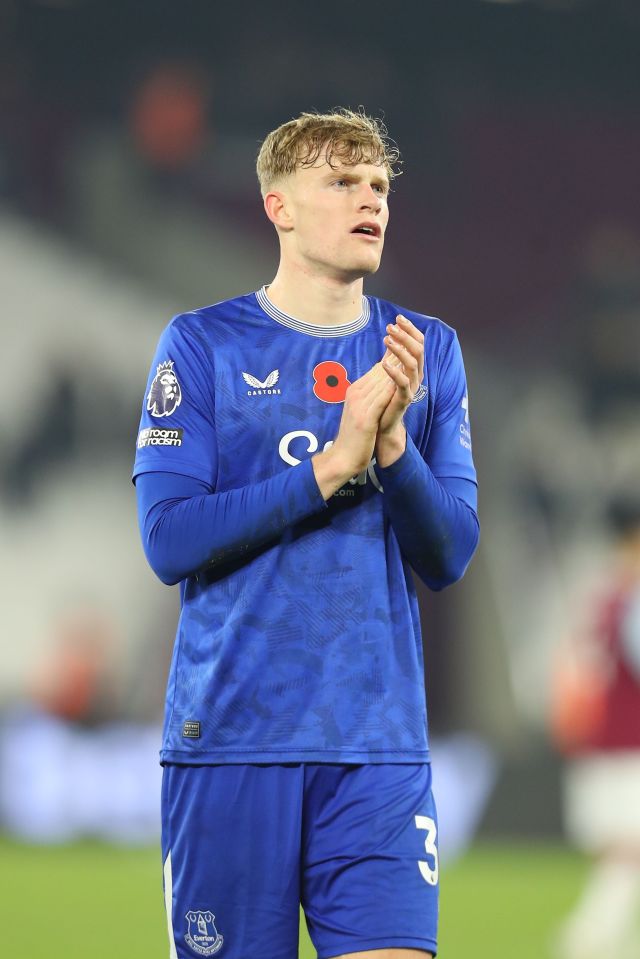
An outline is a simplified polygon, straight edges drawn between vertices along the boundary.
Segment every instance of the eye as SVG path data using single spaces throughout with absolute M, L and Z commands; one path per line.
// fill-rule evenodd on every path
M 348 181 L 345 179 L 339 179 L 335 181 L 334 182 L 334 186 L 340 187 L 344 187 L 348 186 Z

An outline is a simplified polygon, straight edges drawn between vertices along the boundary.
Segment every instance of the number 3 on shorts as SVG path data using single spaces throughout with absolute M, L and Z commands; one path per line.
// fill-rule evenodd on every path
M 436 885 L 438 881 L 438 852 L 436 844 L 436 826 L 435 821 L 431 818 L 426 816 L 416 815 L 415 820 L 416 828 L 426 830 L 427 834 L 425 841 L 425 853 L 433 859 L 433 868 L 425 860 L 418 860 L 418 864 L 421 874 L 425 881 L 431 885 Z

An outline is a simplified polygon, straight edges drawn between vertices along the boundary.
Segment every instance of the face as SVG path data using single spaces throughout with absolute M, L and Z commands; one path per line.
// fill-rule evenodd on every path
M 312 167 L 299 167 L 283 186 L 290 227 L 281 232 L 283 256 L 294 258 L 303 269 L 316 275 L 323 275 L 349 282 L 376 271 L 380 263 L 389 214 L 388 205 L 389 181 L 384 167 L 370 164 L 342 165 L 332 168 L 324 158 Z

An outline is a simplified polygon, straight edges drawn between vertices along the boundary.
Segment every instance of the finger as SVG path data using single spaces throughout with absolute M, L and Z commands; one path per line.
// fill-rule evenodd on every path
M 394 383 L 405 399 L 409 402 L 411 398 L 411 381 L 408 375 L 403 371 L 401 367 L 394 365 L 388 361 L 383 361 L 383 365 L 389 377 Z
M 371 389 L 367 395 L 367 399 L 375 399 L 375 397 L 389 391 L 390 381 L 386 371 L 386 364 L 380 363 L 379 365 L 380 376 L 376 380 Z
M 397 394 L 397 387 L 391 379 L 387 376 L 387 381 L 383 389 L 380 393 L 376 395 L 375 400 L 371 403 L 370 412 L 373 422 L 377 423 L 384 412 L 391 403 L 395 402 L 394 398 Z
M 405 370 L 412 378 L 417 379 L 419 370 L 418 358 L 411 353 L 406 347 L 396 341 L 395 337 L 390 336 L 384 339 L 387 347 L 400 362 L 404 366 Z
M 377 361 L 363 376 L 361 379 L 368 384 L 373 383 L 380 380 L 382 371 L 381 366 L 381 362 Z
M 351 394 L 351 403 L 368 410 L 373 405 L 377 405 L 379 395 L 386 395 L 388 400 L 389 378 L 381 363 L 377 363 L 370 371 L 354 383 L 350 390 L 357 385 L 356 391 Z M 394 384 L 390 385 L 395 388 Z
M 365 394 L 367 394 L 377 387 L 375 386 L 385 381 L 385 373 L 383 368 L 381 362 L 377 362 L 362 379 Z
M 365 397 L 360 398 L 359 408 L 363 417 L 362 424 L 362 428 L 375 430 L 380 418 L 392 399 L 396 391 L 395 384 L 383 369 L 384 380 L 376 384 L 376 388 Z
M 398 321 L 395 325 L 387 327 L 389 333 L 384 342 L 391 348 L 393 343 L 402 345 L 402 350 L 393 349 L 392 351 L 404 365 L 404 372 L 408 374 L 411 382 L 411 389 L 414 394 L 419 388 L 424 372 L 424 338 L 423 333 L 402 316 L 398 315 Z M 405 322 L 410 330 L 402 329 L 401 321 Z
M 374 388 L 368 393 L 365 400 L 370 408 L 376 407 L 381 403 L 385 406 L 395 391 L 396 387 L 394 381 L 388 376 L 384 367 L 380 364 L 381 379 L 376 381 Z
M 350 388 L 352 395 L 356 393 L 362 395 L 366 395 L 382 377 L 381 375 L 384 371 L 381 370 L 381 364 L 377 363 L 364 374 L 352 383 Z
M 424 352 L 423 342 L 419 340 L 408 331 L 403 329 L 397 324 L 393 325 L 389 324 L 387 327 L 387 337 L 385 337 L 385 343 L 389 336 L 395 341 L 401 344 L 414 356 L 418 359 Z M 418 333 L 421 331 L 415 331 Z
M 424 333 L 416 327 L 412 322 L 402 315 L 401 314 L 396 317 L 396 323 L 399 327 L 410 335 L 422 346 L 424 345 Z

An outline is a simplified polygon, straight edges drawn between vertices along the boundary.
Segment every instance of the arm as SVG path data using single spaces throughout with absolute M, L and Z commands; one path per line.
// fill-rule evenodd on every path
M 214 493 L 206 483 L 190 476 L 164 472 L 151 472 L 139 474 L 136 481 L 139 525 L 146 557 L 153 570 L 164 583 L 172 585 L 201 569 L 235 559 L 279 536 L 285 528 L 326 507 L 315 478 L 310 460 L 257 484 L 226 492 Z
M 476 486 L 470 480 L 451 478 L 437 479 L 408 436 L 406 452 L 386 469 L 376 465 L 376 472 L 383 486 L 385 509 L 404 555 L 412 567 L 428 587 L 434 590 L 440 590 L 460 579 L 468 566 L 479 540 L 479 524 L 475 510 Z
M 418 450 L 404 428 L 402 417 L 421 382 L 424 368 L 424 336 L 408 319 L 399 316 L 395 326 L 389 328 L 385 343 L 387 350 L 383 364 L 396 386 L 396 392 L 381 420 L 375 449 L 377 459 L 376 472 L 384 488 L 386 511 L 404 555 L 426 585 L 438 591 L 462 577 L 478 543 L 477 490 L 469 442 L 459 433 L 466 415 L 466 382 L 457 340 L 452 341 L 438 375 L 438 385 L 430 437 L 424 454 Z
M 143 430 L 134 472 L 138 501 L 139 524 L 148 561 L 163 583 L 174 584 L 203 568 L 239 558 L 280 535 L 285 528 L 324 508 L 327 499 L 351 477 L 365 468 L 371 458 L 380 417 L 395 389 L 379 363 L 349 388 L 337 437 L 332 447 L 308 461 L 255 484 L 239 489 L 214 492 L 217 472 L 217 448 L 213 410 L 214 396 L 207 396 L 208 381 L 199 350 L 188 352 L 185 337 L 174 334 L 165 336 L 152 367 L 149 385 L 158 360 L 168 352 L 184 382 L 180 405 L 172 415 L 171 425 L 181 431 L 180 445 L 146 448 Z M 154 425 L 143 412 L 143 428 Z
M 140 525 L 145 551 L 152 568 L 164 582 L 171 585 L 209 564 L 235 558 L 279 535 L 288 524 L 294 523 L 326 506 L 309 462 L 297 466 L 250 487 L 215 493 L 218 474 L 218 451 L 215 414 L 215 371 L 211 350 L 196 313 L 176 317 L 162 335 L 150 370 L 143 406 L 134 468 Z M 169 399 L 165 390 L 165 380 L 168 384 Z

